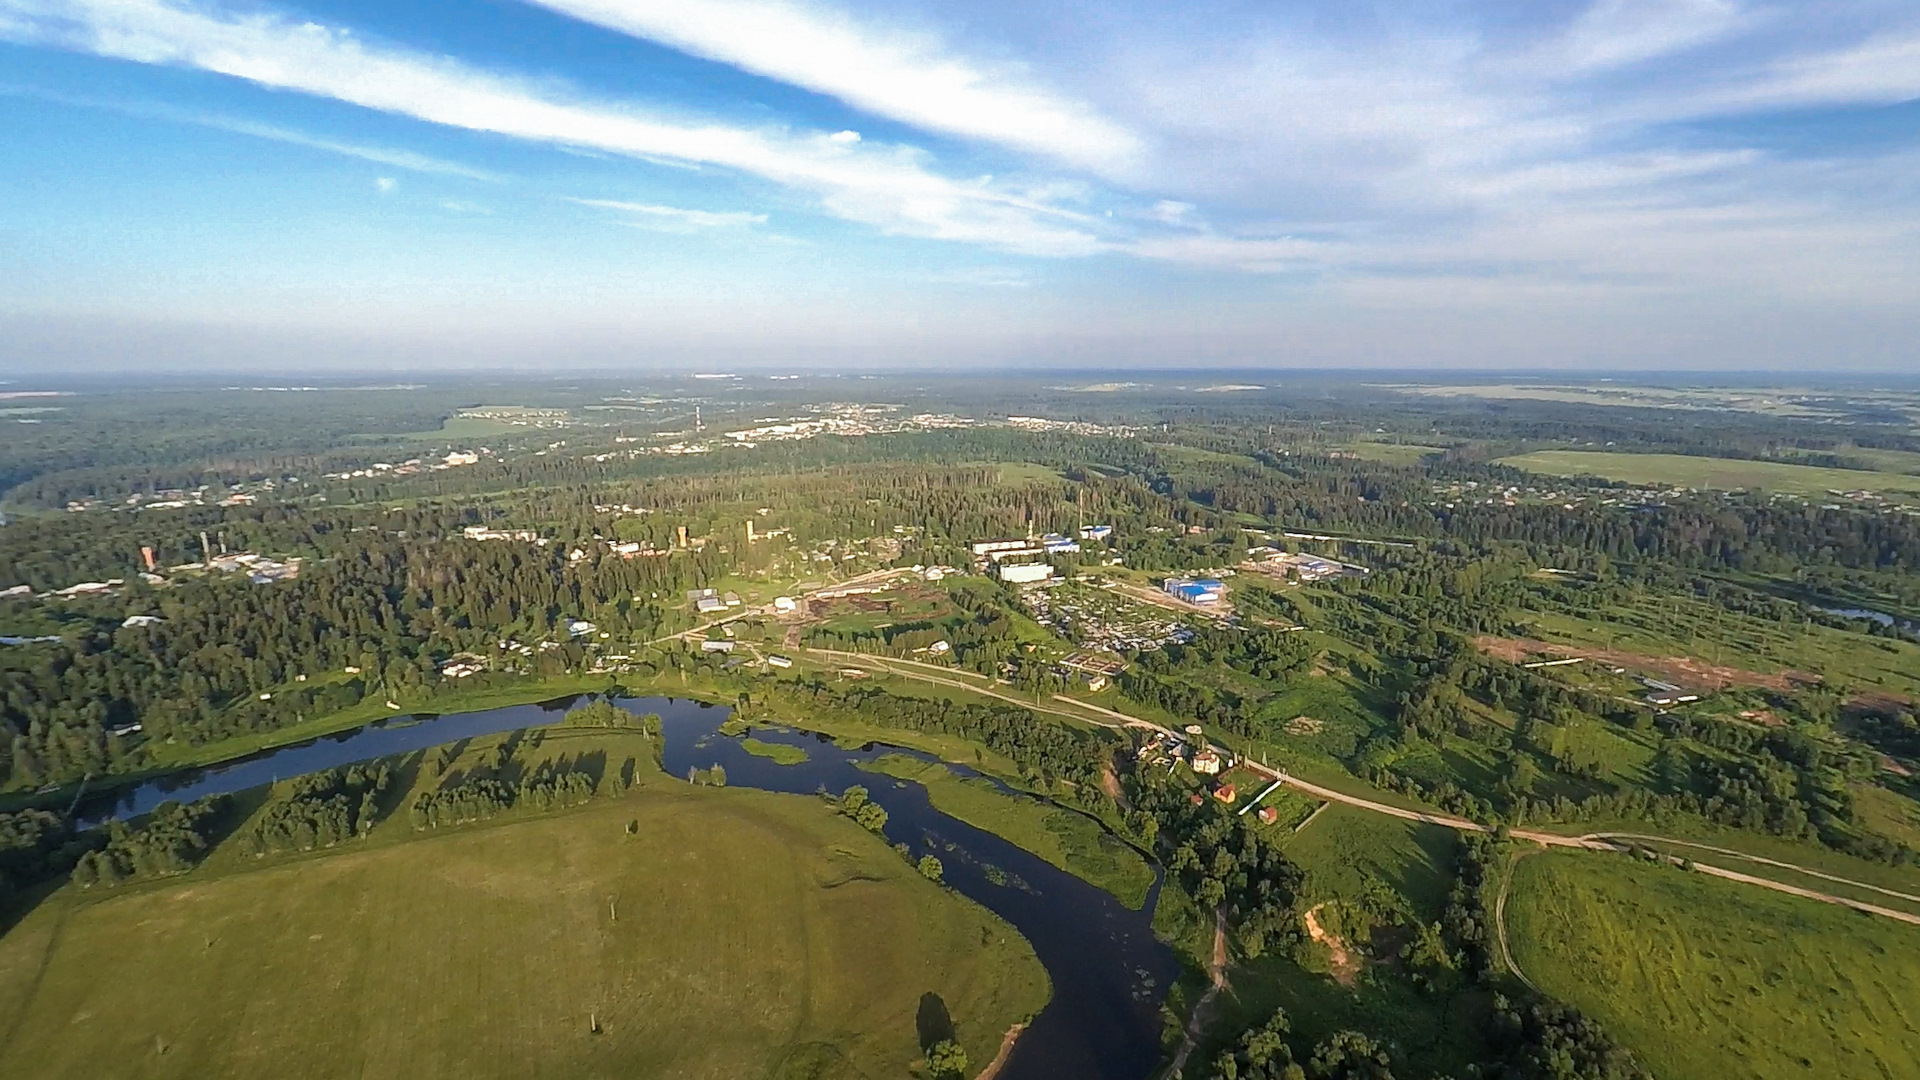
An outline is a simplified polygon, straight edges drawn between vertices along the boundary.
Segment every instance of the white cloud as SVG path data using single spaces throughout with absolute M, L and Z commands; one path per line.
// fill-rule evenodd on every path
M 1848 47 L 1784 58 L 1770 65 L 1759 78 L 1730 85 L 1708 99 L 1724 108 L 1743 110 L 1762 108 L 1860 103 L 1891 104 L 1920 98 L 1920 32 L 1884 34 Z
M 39 88 L 0 86 L 0 95 L 16 95 L 73 106 L 106 110 L 128 116 L 199 126 L 336 154 L 425 174 L 445 175 L 496 183 L 503 179 L 500 174 L 406 150 L 367 146 L 311 135 L 284 127 L 213 114 L 177 109 L 158 103 L 133 102 L 47 91 Z M 5 23 L 0 21 L 0 39 L 8 36 Z
M 853 144 L 861 141 L 861 136 L 858 132 L 850 130 L 843 130 L 830 136 L 828 141 L 839 144 Z
M 736 211 L 730 212 L 715 212 L 621 201 L 576 198 L 568 200 L 583 206 L 616 211 L 643 219 L 650 219 L 667 231 L 693 231 L 702 229 L 735 228 L 764 224 L 768 221 L 768 214 Z
M 498 174 L 404 150 L 364 146 L 311 136 L 283 128 L 211 116 L 194 117 L 182 116 L 183 120 L 203 126 L 308 148 L 426 174 L 454 176 L 497 183 L 501 179 Z
M 1034 255 L 1079 255 L 1103 249 L 1102 242 L 1082 227 L 1083 216 L 992 185 L 952 180 L 925 169 L 922 155 L 904 147 L 858 147 L 833 141 L 830 135 L 751 130 L 715 124 L 693 125 L 656 120 L 626 105 L 567 98 L 551 89 L 480 71 L 452 60 L 364 43 L 353 32 L 267 14 L 217 15 L 163 0 L 0 0 L 0 9 L 19 15 L 0 26 L 14 40 L 57 45 L 145 63 L 190 67 L 444 125 L 644 159 L 660 158 L 735 169 L 812 192 L 829 212 L 891 233 L 988 245 Z
M 1726 36 L 1743 26 L 1743 11 L 1732 0 L 1597 0 L 1541 58 L 1564 66 L 1568 73 L 1585 73 L 1633 64 L 1699 46 Z
M 374 187 L 383 194 L 390 193 L 395 190 L 397 186 L 397 182 L 394 178 L 388 177 L 379 177 L 374 180 Z
M 1148 212 L 1149 218 L 1164 224 L 1176 226 L 1191 226 L 1196 224 L 1196 215 L 1197 207 L 1191 203 L 1174 200 L 1160 200 L 1153 205 Z
M 1142 140 L 1086 105 L 1037 86 L 1018 68 L 990 66 L 957 53 L 936 35 L 859 22 L 840 10 L 771 0 L 531 0 L 552 10 L 828 95 L 872 113 L 926 129 L 998 143 L 1091 168 L 1118 168 L 1143 150 Z

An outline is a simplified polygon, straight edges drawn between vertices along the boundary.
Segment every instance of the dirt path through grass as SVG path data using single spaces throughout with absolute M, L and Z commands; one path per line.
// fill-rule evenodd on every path
M 1225 910 L 1216 907 L 1215 930 L 1211 959 L 1208 967 L 1209 987 L 1191 1011 L 1182 1042 L 1169 1067 L 1162 1075 L 1162 1080 L 1178 1077 L 1191 1054 L 1210 1017 L 1211 1006 L 1221 990 L 1228 987 L 1225 975 L 1228 959 Z
M 1342 939 L 1324 929 L 1317 920 L 1317 913 L 1327 905 L 1323 903 L 1308 910 L 1302 918 L 1311 939 L 1328 947 L 1332 975 L 1337 983 L 1350 989 L 1357 983 L 1362 964 Z
M 1016 1023 L 1010 1027 L 1004 1036 L 994 1059 L 976 1076 L 975 1080 L 994 1080 L 1004 1066 L 1016 1044 L 1019 1037 L 1024 1031 L 1027 1025 L 1023 1023 Z

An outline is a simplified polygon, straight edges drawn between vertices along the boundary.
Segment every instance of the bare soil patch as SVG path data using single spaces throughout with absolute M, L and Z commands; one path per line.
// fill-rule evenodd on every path
M 1671 656 L 1659 657 L 1616 650 L 1556 644 L 1533 639 L 1480 636 L 1475 645 L 1488 655 L 1514 663 L 1523 663 L 1540 657 L 1563 658 L 1579 657 L 1648 675 L 1695 692 L 1715 692 L 1734 687 L 1756 687 L 1788 692 L 1798 686 L 1819 684 L 1818 675 L 1791 670 L 1771 674 L 1711 663 L 1692 657 Z
M 1362 960 L 1346 944 L 1342 939 L 1326 931 L 1318 922 L 1317 915 L 1323 905 L 1317 905 L 1305 913 L 1303 920 L 1311 939 L 1326 946 L 1329 953 L 1332 975 L 1336 982 L 1345 987 L 1351 988 L 1356 985 L 1363 966 Z
M 1016 1023 L 1006 1032 L 994 1059 L 977 1075 L 976 1080 L 994 1080 L 1009 1057 L 1019 1037 L 1027 1027 L 1025 1023 Z
M 1304 715 L 1300 715 L 1290 720 L 1284 725 L 1284 729 L 1287 734 L 1298 736 L 1308 736 L 1320 733 L 1324 728 L 1323 721 Z

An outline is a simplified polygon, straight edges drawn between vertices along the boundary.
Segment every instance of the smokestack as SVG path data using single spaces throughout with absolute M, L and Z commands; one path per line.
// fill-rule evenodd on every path
M 156 569 L 156 561 L 152 547 L 143 545 L 140 550 L 145 568 L 148 572 L 154 572 Z

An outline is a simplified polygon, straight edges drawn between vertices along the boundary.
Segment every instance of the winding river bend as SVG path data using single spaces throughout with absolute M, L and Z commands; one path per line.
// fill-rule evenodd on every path
M 947 884 L 1007 920 L 1030 942 L 1053 982 L 1053 996 L 1017 1043 L 999 1076 L 1012 1080 L 1131 1080 L 1147 1077 L 1161 1059 L 1159 1006 L 1179 968 L 1172 951 L 1154 937 L 1149 923 L 1159 881 L 1141 911 L 1129 910 L 1114 897 L 993 834 L 978 830 L 933 808 L 924 787 L 858 768 L 885 753 L 923 754 L 879 744 L 847 750 L 826 737 L 778 728 L 755 728 L 754 738 L 804 748 L 808 761 L 785 766 L 746 752 L 738 740 L 718 733 L 730 709 L 677 698 L 631 698 L 616 702 L 633 713 L 659 713 L 665 735 L 664 765 L 669 775 L 684 776 L 692 768 L 724 767 L 729 785 L 800 794 L 863 785 L 888 813 L 886 839 L 942 859 Z M 240 791 L 283 778 L 366 760 L 423 750 L 456 740 L 556 723 L 577 698 L 438 717 L 397 719 L 271 751 L 214 768 L 184 772 L 92 800 L 84 816 L 96 820 L 142 814 L 162 802 Z

